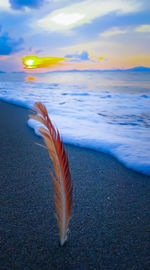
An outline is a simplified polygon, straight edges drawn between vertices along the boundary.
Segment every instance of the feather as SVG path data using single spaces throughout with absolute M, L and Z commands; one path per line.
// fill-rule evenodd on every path
M 39 127 L 39 131 L 43 138 L 50 157 L 53 163 L 54 171 L 55 171 L 55 175 L 51 171 L 51 175 L 53 182 L 54 192 L 53 197 L 54 195 L 54 200 L 56 211 L 56 217 L 58 225 L 60 238 L 60 245 L 63 246 L 67 239 L 68 231 L 68 227 L 71 216 L 72 200 L 72 195 L 73 187 L 71 179 L 71 176 L 69 168 L 69 164 L 67 154 L 62 140 L 60 137 L 59 130 L 55 129 L 49 117 L 45 105 L 40 102 L 36 102 L 33 109 L 37 114 L 33 115 L 29 115 L 30 118 L 39 121 L 45 127 Z

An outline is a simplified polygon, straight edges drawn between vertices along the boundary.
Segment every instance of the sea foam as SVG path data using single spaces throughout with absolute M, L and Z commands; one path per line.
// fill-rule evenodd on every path
M 18 82 L 10 80 L 1 82 L 0 87 L 0 99 L 12 103 L 29 108 L 32 108 L 34 102 L 39 101 L 43 102 L 46 106 L 50 117 L 55 126 L 58 128 L 63 138 L 64 142 L 105 152 L 114 156 L 126 166 L 144 174 L 150 175 L 150 92 L 148 88 L 139 90 L 133 92 L 133 88 L 130 84 L 131 91 L 124 92 L 124 89 L 117 91 L 109 86 L 105 90 L 99 89 L 97 85 L 91 89 L 87 85 L 83 83 L 84 79 L 77 83 L 69 83 L 63 82 L 56 83 L 53 77 L 54 82 L 33 82 L 27 83 L 20 81 Z M 33 128 L 39 136 L 38 130 L 39 124 L 33 120 L 28 120 L 28 125 Z

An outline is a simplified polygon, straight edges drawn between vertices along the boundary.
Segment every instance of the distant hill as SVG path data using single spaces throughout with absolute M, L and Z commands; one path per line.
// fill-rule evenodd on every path
M 137 67 L 126 69 L 121 69 L 105 70 L 101 70 L 97 69 L 93 70 L 90 69 L 86 70 L 80 70 L 76 69 L 61 71 L 62 70 L 58 71 L 60 70 L 56 71 L 51 71 L 45 73 L 59 72 L 62 73 L 62 72 L 66 73 L 67 72 L 84 72 L 82 73 L 87 72 L 119 72 L 134 71 L 132 72 L 136 71 L 141 72 L 146 71 L 150 71 L 150 68 L 149 67 L 137 66 Z
M 127 69 L 127 71 L 142 71 L 140 72 L 145 71 L 150 71 L 150 68 L 149 67 L 137 66 L 139 67 L 130 68 L 132 69 Z

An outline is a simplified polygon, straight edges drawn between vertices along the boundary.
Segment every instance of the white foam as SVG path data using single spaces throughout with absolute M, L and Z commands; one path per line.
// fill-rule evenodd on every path
M 0 86 L 0 99 L 22 106 L 30 108 L 32 107 L 35 101 L 41 101 L 46 105 L 50 117 L 52 121 L 59 130 L 65 142 L 106 152 L 111 154 L 128 167 L 145 174 L 150 175 L 150 93 L 148 90 L 144 94 L 142 90 L 136 94 L 130 93 L 116 92 L 111 89 L 106 91 L 96 91 L 88 89 L 84 84 L 83 91 L 81 85 L 62 83 L 58 84 L 50 83 L 25 83 L 21 82 L 3 81 Z M 33 128 L 38 135 L 37 131 L 39 124 L 33 120 L 29 120 L 28 125 Z

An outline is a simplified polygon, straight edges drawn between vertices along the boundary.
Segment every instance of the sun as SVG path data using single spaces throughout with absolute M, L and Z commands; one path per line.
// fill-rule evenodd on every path
M 23 63 L 25 66 L 25 68 L 29 69 L 36 68 L 42 63 L 42 59 L 36 56 L 25 56 L 27 57 L 23 58 L 22 57 Z
M 30 59 L 26 61 L 26 65 L 30 66 L 34 64 L 34 60 Z

